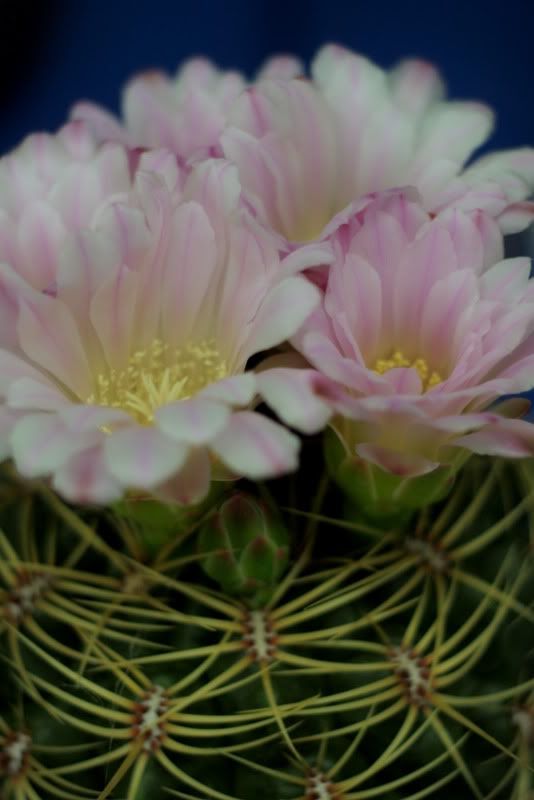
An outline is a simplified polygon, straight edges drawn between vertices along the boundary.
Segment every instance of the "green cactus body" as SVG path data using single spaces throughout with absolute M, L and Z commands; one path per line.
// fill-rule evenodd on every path
M 0 688 L 0 776 L 3 800 L 101 799 L 160 800 L 172 796 L 197 800 L 412 800 L 426 797 L 465 800 L 527 800 L 534 788 L 534 685 L 531 654 L 534 644 L 532 536 L 534 471 L 529 461 L 516 468 L 473 460 L 459 472 L 453 488 L 437 502 L 387 524 L 344 504 L 343 494 L 335 485 L 322 492 L 297 491 L 289 507 L 279 486 L 269 502 L 244 493 L 214 499 L 184 536 L 173 529 L 151 554 L 125 533 L 116 517 L 73 511 L 44 490 L 15 496 L 2 510 L 0 618 L 3 654 Z

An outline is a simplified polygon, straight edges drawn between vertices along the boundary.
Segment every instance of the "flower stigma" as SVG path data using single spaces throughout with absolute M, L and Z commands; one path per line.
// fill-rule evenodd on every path
M 136 351 L 130 357 L 127 365 L 123 370 L 111 369 L 101 373 L 97 376 L 93 393 L 86 399 L 85 403 L 119 409 L 131 414 L 141 425 L 149 425 L 153 423 L 155 411 L 162 406 L 192 397 L 207 386 L 229 375 L 228 365 L 212 340 L 190 343 L 180 348 L 173 348 L 159 339 L 155 339 L 148 347 Z
M 383 374 L 392 369 L 399 368 L 411 368 L 416 370 L 421 380 L 423 391 L 426 391 L 441 383 L 443 379 L 437 371 L 431 370 L 426 360 L 421 357 L 411 360 L 404 355 L 401 350 L 396 350 L 389 359 L 377 359 L 373 368 L 376 373 Z

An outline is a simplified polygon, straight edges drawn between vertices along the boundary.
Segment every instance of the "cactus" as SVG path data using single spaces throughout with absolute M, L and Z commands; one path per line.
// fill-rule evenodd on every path
M 154 553 L 145 547 L 140 518 L 68 507 L 44 486 L 23 484 L 6 471 L 3 481 L 0 544 L 2 666 L 0 734 L 0 771 L 3 800 L 119 798 L 161 800 L 168 797 L 229 800 L 414 800 L 425 797 L 500 800 L 528 800 L 534 788 L 534 683 L 530 653 L 534 644 L 532 536 L 533 532 L 534 465 L 526 460 L 518 465 L 472 459 L 459 473 L 453 487 L 431 505 L 375 521 L 346 503 L 336 483 L 324 478 L 312 493 L 305 475 L 242 493 L 214 497 L 202 512 L 178 521 Z

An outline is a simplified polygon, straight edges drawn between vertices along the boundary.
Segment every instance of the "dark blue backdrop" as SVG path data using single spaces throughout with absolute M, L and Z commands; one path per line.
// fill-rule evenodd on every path
M 159 0 L 48 0 L 40 5 L 30 0 L 0 0 L 3 18 L 0 63 L 1 151 L 8 149 L 30 130 L 55 128 L 61 123 L 72 103 L 83 96 L 117 109 L 120 86 L 132 72 L 157 65 L 172 71 L 180 61 L 194 54 L 204 53 L 225 67 L 236 67 L 251 73 L 269 53 L 289 50 L 308 60 L 321 42 L 336 41 L 365 53 L 385 67 L 404 55 L 419 55 L 438 63 L 444 70 L 453 96 L 480 98 L 496 107 L 500 124 L 492 144 L 501 147 L 534 142 L 534 100 L 533 96 L 534 0 L 450 0 L 446 3 L 424 0 L 197 0 L 166 2 Z

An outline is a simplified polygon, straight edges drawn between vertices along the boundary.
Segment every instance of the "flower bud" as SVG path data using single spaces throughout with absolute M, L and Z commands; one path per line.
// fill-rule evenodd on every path
M 199 539 L 199 552 L 204 555 L 202 567 L 209 576 L 219 583 L 222 589 L 229 594 L 243 596 L 250 605 L 260 605 L 266 602 L 288 562 L 288 534 L 282 523 L 265 504 L 250 496 L 241 493 L 234 495 L 222 504 L 216 514 L 211 517 L 202 528 Z
M 404 476 L 387 472 L 378 466 L 355 455 L 348 454 L 336 433 L 329 428 L 324 437 L 325 458 L 330 476 L 350 501 L 356 505 L 360 512 L 376 521 L 395 522 L 410 516 L 413 512 L 440 500 L 449 492 L 454 482 L 455 473 L 452 467 L 444 465 L 426 474 L 415 476 Z

